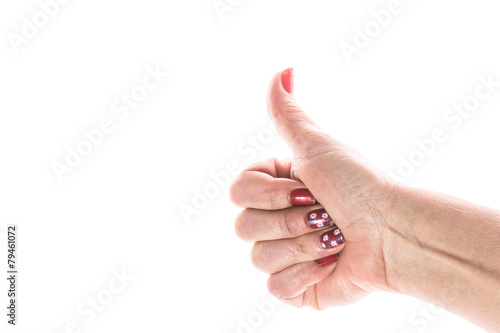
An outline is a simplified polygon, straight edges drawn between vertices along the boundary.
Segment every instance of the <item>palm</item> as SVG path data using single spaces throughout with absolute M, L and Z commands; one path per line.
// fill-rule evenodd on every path
M 341 254 L 336 269 L 325 279 L 316 284 L 318 299 L 312 304 L 316 304 L 320 310 L 330 306 L 351 303 L 357 301 L 372 291 L 384 289 L 383 281 L 385 281 L 383 260 L 381 258 L 381 254 L 366 240 L 361 239 L 358 241 L 347 241 L 345 249 Z M 348 239 L 349 233 L 344 232 L 345 238 Z
M 330 275 L 307 290 L 310 295 L 303 295 L 303 300 L 310 300 L 308 305 L 322 309 L 330 306 L 354 302 L 372 291 L 387 289 L 380 231 L 380 224 L 385 217 L 385 213 L 390 203 L 391 191 L 386 178 L 354 151 L 337 150 L 312 156 L 303 156 L 301 160 L 294 163 L 292 174 L 303 182 L 316 195 L 326 194 L 325 199 L 319 197 L 320 202 L 329 211 L 331 216 L 337 216 L 336 223 L 341 229 L 347 244 L 340 255 L 336 268 Z M 312 164 L 329 166 L 329 170 L 324 170 L 331 176 L 318 182 L 317 174 L 313 174 L 308 170 L 314 170 Z M 325 192 L 325 187 L 330 189 Z

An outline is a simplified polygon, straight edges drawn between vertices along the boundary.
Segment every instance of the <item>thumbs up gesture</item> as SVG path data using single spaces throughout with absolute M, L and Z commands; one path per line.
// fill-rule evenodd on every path
M 393 201 L 394 183 L 379 171 L 354 149 L 323 132 L 298 105 L 293 95 L 293 71 L 291 68 L 275 74 L 270 83 L 267 99 L 268 112 L 282 138 L 291 149 L 293 156 L 289 159 L 269 159 L 254 164 L 244 171 L 233 183 L 230 190 L 231 200 L 238 206 L 245 208 L 236 218 L 235 227 L 237 235 L 245 241 L 254 242 L 251 255 L 252 262 L 259 269 L 270 274 L 267 287 L 274 296 L 294 306 L 310 306 L 317 309 L 354 302 L 372 291 L 390 289 L 387 281 L 384 254 L 384 234 L 388 227 L 389 210 Z

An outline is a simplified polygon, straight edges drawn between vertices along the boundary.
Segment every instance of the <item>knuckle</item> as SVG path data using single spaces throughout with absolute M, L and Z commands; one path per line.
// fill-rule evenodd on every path
M 256 242 L 252 247 L 251 252 L 251 261 L 254 266 L 259 269 L 265 271 L 265 270 L 267 266 L 268 259 L 265 253 L 264 249 L 264 245 L 260 242 Z
M 289 220 L 287 217 L 287 213 L 283 211 L 278 214 L 277 215 L 277 221 L 278 231 L 281 237 L 282 236 L 292 236 L 292 235 L 289 224 Z
M 268 278 L 267 283 L 267 287 L 269 292 L 274 296 L 278 298 L 280 296 L 279 289 L 279 284 L 278 284 L 275 282 L 276 278 L 272 275 Z
M 293 213 L 291 212 L 285 215 L 286 225 L 288 232 L 291 237 L 296 237 L 305 234 L 309 232 L 309 228 L 306 228 L 305 218 L 302 212 L 298 213 Z
M 296 252 L 297 256 L 302 258 L 307 256 L 308 252 L 308 247 L 305 241 L 304 237 L 300 237 L 296 239 L 296 246 L 295 244 Z
M 251 224 L 247 217 L 248 213 L 248 211 L 249 210 L 245 209 L 238 214 L 235 220 L 235 232 L 238 237 L 243 240 L 248 241 L 252 239 L 252 222 Z
M 276 193 L 273 180 L 271 180 L 268 184 L 266 189 L 265 190 L 264 195 L 267 209 L 273 209 L 281 206 L 280 203 L 280 199 L 281 199 L 277 193 Z
M 291 298 L 296 296 L 305 291 L 303 287 L 303 280 L 299 277 L 301 270 L 299 267 L 302 265 L 296 265 L 290 268 L 288 274 L 291 278 L 287 279 L 287 283 L 283 287 L 281 291 L 281 296 L 284 298 Z
M 267 283 L 267 287 L 269 292 L 275 297 L 279 299 L 283 299 L 285 297 L 283 291 L 283 284 L 279 282 L 277 277 L 274 275 L 272 275 L 268 278 Z
M 278 182 L 276 178 L 272 178 L 266 185 L 266 187 L 262 192 L 265 199 L 266 205 L 268 209 L 277 209 L 282 208 L 286 205 L 287 199 L 287 193 L 283 192 L 279 182 Z
M 239 197 L 240 189 L 240 182 L 241 174 L 231 185 L 229 190 L 229 194 L 231 202 L 234 204 L 238 206 L 240 206 L 240 195 Z
M 305 257 L 306 253 L 307 253 L 306 246 L 303 241 L 301 236 L 298 238 L 294 239 L 290 246 L 287 247 L 286 254 L 288 258 L 292 260 L 296 260 Z

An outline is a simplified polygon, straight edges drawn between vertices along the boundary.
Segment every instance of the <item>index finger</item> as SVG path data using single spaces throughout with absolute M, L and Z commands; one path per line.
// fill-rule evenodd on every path
M 289 160 L 269 159 L 255 164 L 244 170 L 231 186 L 230 191 L 230 197 L 233 203 L 241 207 L 270 210 L 282 209 L 296 205 L 307 205 L 314 204 L 315 200 L 311 193 L 306 189 L 304 184 L 296 180 L 290 179 L 291 161 Z

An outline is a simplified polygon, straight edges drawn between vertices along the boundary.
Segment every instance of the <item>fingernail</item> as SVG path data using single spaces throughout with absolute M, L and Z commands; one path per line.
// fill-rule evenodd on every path
M 338 259 L 338 254 L 337 254 L 316 260 L 316 263 L 321 267 L 322 267 L 337 261 Z
M 284 89 L 287 93 L 292 94 L 293 92 L 293 68 L 288 68 L 282 72 L 281 75 L 281 82 Z
M 330 248 L 335 247 L 344 243 L 344 241 L 343 236 L 339 228 L 337 228 L 324 233 L 321 237 L 321 246 L 326 249 L 326 248 Z
M 311 205 L 315 204 L 316 201 L 314 197 L 309 190 L 304 188 L 305 189 L 297 189 L 292 191 L 290 195 L 290 200 L 292 204 L 293 205 L 298 206 L 307 205 Z
M 310 212 L 307 215 L 306 221 L 309 227 L 313 228 L 313 229 L 325 227 L 329 226 L 333 224 L 333 222 L 329 215 L 326 211 L 325 209 L 318 209 Z

